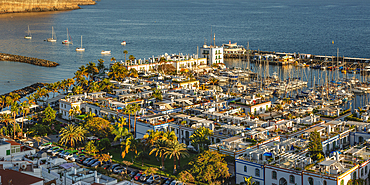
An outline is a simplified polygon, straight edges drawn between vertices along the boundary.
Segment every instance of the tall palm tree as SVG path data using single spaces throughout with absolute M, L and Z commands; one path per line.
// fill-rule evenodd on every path
M 20 111 L 22 114 L 22 123 L 21 134 L 23 138 L 23 131 L 24 119 L 25 115 L 26 115 L 30 112 L 29 105 L 25 100 L 24 103 L 23 101 L 20 105 L 20 109 L 21 107 Z
M 93 62 L 89 62 L 86 66 L 86 70 L 88 74 L 89 78 L 89 81 L 93 81 L 92 80 L 95 74 L 98 74 L 99 72 L 98 68 L 97 68 L 95 63 Z
M 124 108 L 124 113 L 129 115 L 128 126 L 129 124 L 129 130 L 131 133 L 131 121 L 130 117 L 132 112 L 132 106 L 133 105 L 129 104 Z
M 186 146 L 184 143 L 180 143 L 177 141 L 171 141 L 170 143 L 169 141 L 169 146 L 166 152 L 165 151 L 165 155 L 171 159 L 172 157 L 174 160 L 174 168 L 173 173 L 175 174 L 177 171 L 176 160 L 180 161 L 181 156 L 184 157 L 188 157 L 189 155 L 187 151 Z
M 5 97 L 4 95 L 0 97 L 1 111 L 3 111 L 4 106 L 6 103 L 6 95 Z
M 163 97 L 162 96 L 162 92 L 158 89 L 154 89 L 153 92 L 153 97 L 158 100 L 162 101 Z
M 129 152 L 130 151 L 135 153 L 136 155 L 138 152 L 138 146 L 140 142 L 140 140 L 139 139 L 135 139 L 133 136 L 129 136 L 131 137 L 125 138 L 127 139 L 120 144 L 123 144 L 125 149 L 124 150 L 121 154 L 122 158 L 124 158 Z M 135 155 L 132 155 L 132 162 L 133 160 L 133 156 Z
M 35 104 L 35 99 L 33 94 L 29 95 L 31 96 L 26 97 L 27 101 L 28 104 L 31 105 Z
M 100 59 L 98 60 L 99 64 L 98 62 L 97 67 L 99 71 L 99 73 L 101 73 L 103 69 L 104 70 L 105 69 L 104 62 L 104 60 L 102 59 Z
M 72 106 L 72 107 L 69 111 L 69 115 L 71 119 L 71 120 L 77 115 L 81 113 L 81 111 L 79 107 L 80 106 Z
M 200 149 L 199 146 L 200 145 L 203 150 L 205 147 L 205 145 L 210 144 L 209 137 L 213 135 L 213 131 L 208 128 L 203 127 L 199 127 L 190 137 L 190 141 L 191 139 L 192 144 L 196 144 L 198 145 L 198 149 Z
M 168 145 L 166 140 L 160 139 L 156 141 L 154 146 L 152 148 L 149 154 L 150 155 L 152 155 L 154 152 L 156 157 L 157 156 L 161 157 L 161 168 L 163 172 L 165 170 L 164 161 L 165 153 L 168 149 Z
M 212 85 L 216 85 L 214 84 L 218 83 L 218 79 L 217 79 L 213 77 L 213 79 L 212 77 L 209 81 Z
M 143 138 L 145 141 L 145 145 L 149 146 L 153 146 L 156 141 L 162 137 L 161 134 L 161 132 L 159 131 L 149 130 L 143 137 Z
M 6 96 L 5 103 L 5 107 L 7 107 L 11 106 L 14 101 L 11 96 Z
M 20 97 L 21 96 L 17 93 L 9 93 L 9 95 L 13 100 L 13 102 L 18 101 L 19 101 Z
M 88 131 L 81 126 L 76 126 L 72 124 L 68 124 L 67 127 L 61 129 L 60 132 L 60 138 L 59 142 L 64 145 L 66 145 L 69 141 L 71 147 L 75 146 L 76 143 L 79 142 L 83 141 L 85 139 L 85 135 L 87 132 Z
M 125 56 L 125 64 L 127 60 L 126 58 L 126 54 L 127 56 L 128 52 L 129 51 L 125 50 L 123 52 Z
M 149 175 L 150 174 L 154 179 L 154 174 L 157 173 L 158 169 L 154 167 L 151 167 L 147 168 L 144 172 L 144 174 Z
M 83 90 L 84 89 L 80 86 L 74 86 L 72 90 L 73 93 L 76 94 L 82 94 Z
M 4 113 L 2 114 L 0 114 L 0 118 L 1 122 L 5 122 L 6 126 L 8 126 L 8 124 L 12 119 L 10 114 Z
M 11 106 L 11 112 L 14 120 L 12 121 L 14 121 L 13 123 L 14 129 L 13 127 L 14 134 L 13 136 L 15 139 L 16 135 L 15 136 L 16 128 L 16 123 L 17 125 L 16 121 L 16 117 L 19 113 L 20 109 L 19 104 L 16 100 Z
M 167 130 L 166 132 L 162 132 L 161 135 L 161 139 L 168 141 L 174 142 L 172 141 L 177 141 L 178 138 L 177 137 L 174 131 L 171 131 Z
M 141 105 L 139 104 L 135 103 L 133 104 L 132 105 L 132 111 L 134 114 L 134 136 L 136 139 L 136 118 L 137 114 L 141 109 Z

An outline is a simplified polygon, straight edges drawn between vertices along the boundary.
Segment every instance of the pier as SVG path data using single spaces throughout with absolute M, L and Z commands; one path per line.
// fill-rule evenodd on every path
M 0 53 L 0 61 L 11 61 L 16 62 L 29 63 L 29 64 L 41 66 L 46 67 L 55 67 L 59 65 L 58 63 L 52 61 L 41 59 L 30 57 L 22 56 L 18 55 L 14 55 L 10 54 Z

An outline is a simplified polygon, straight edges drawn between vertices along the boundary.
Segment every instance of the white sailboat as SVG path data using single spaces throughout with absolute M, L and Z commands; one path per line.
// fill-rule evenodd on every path
M 73 44 L 72 40 L 69 33 L 68 31 L 68 27 L 67 30 L 67 40 L 62 41 L 62 44 Z M 69 40 L 70 38 L 71 40 Z
M 28 39 L 32 39 L 32 36 L 29 28 L 29 24 L 28 27 L 28 32 L 26 36 L 23 38 Z
M 81 37 L 81 47 L 77 47 L 76 50 L 77 52 L 81 52 L 85 51 L 85 48 L 82 47 L 82 35 Z
M 54 30 L 52 26 L 52 37 L 47 39 L 47 42 L 55 42 L 58 40 L 54 39 Z

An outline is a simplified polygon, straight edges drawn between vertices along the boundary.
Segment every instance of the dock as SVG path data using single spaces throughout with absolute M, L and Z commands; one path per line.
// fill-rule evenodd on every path
M 51 61 L 43 59 L 41 59 L 30 57 L 23 56 L 17 55 L 8 54 L 4 53 L 0 53 L 0 61 L 8 61 L 17 62 L 28 63 L 34 65 L 46 67 L 55 67 L 59 65 L 58 63 Z

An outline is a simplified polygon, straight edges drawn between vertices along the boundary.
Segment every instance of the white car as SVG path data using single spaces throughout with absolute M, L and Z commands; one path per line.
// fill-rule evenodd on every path
M 52 152 L 52 156 L 56 156 L 57 155 L 61 152 L 64 151 L 62 148 L 59 148 L 59 149 Z
M 47 150 L 47 153 L 51 153 L 55 150 L 58 150 L 60 148 L 57 146 L 50 148 Z
M 177 185 L 180 181 L 175 180 L 171 182 L 170 185 Z
M 160 177 L 157 175 L 153 175 L 155 176 L 151 176 L 146 182 L 150 184 L 154 182 L 154 181 L 159 179 Z
M 79 156 L 76 154 L 70 154 L 64 158 L 67 160 L 71 160 L 73 162 L 77 161 L 76 160 Z
M 39 146 L 38 148 L 41 150 L 46 148 L 50 148 L 52 145 L 52 144 L 50 141 L 49 143 L 45 143 Z

